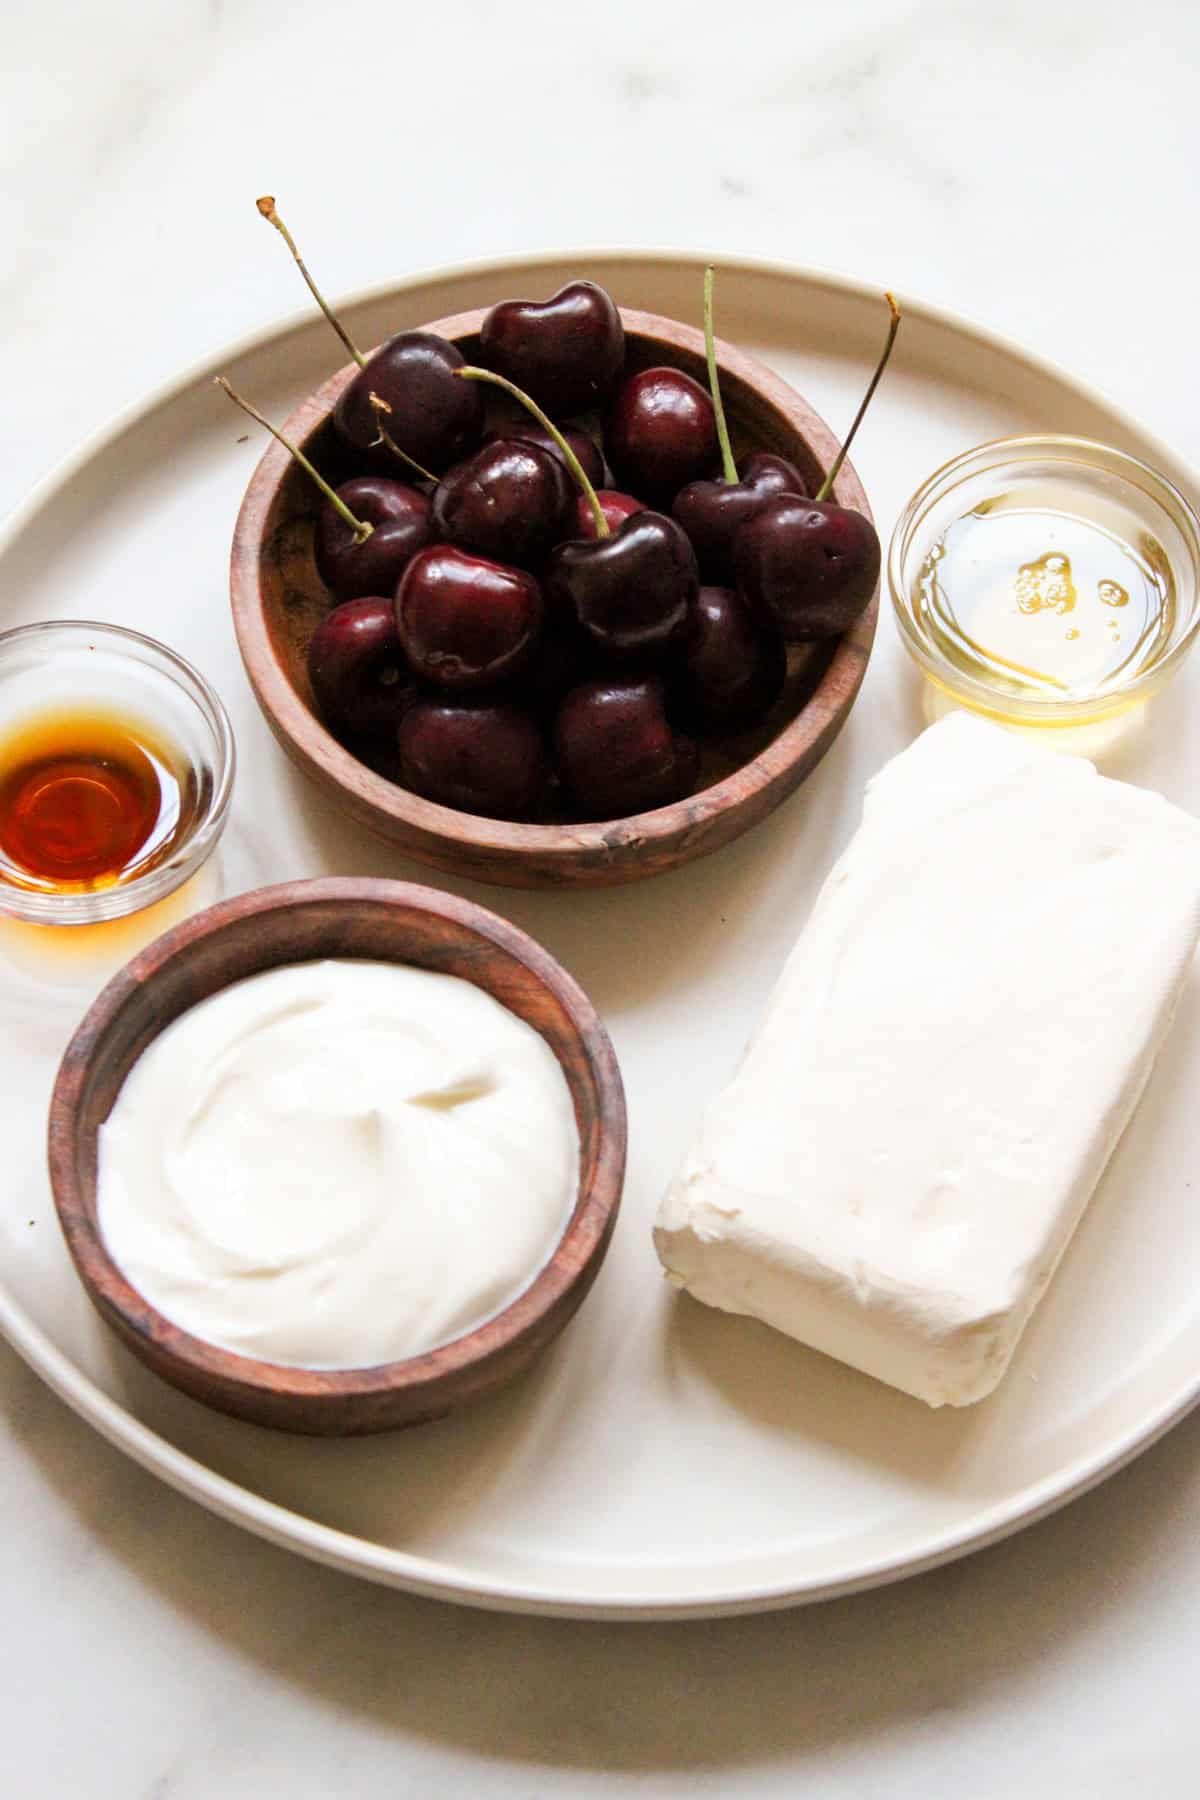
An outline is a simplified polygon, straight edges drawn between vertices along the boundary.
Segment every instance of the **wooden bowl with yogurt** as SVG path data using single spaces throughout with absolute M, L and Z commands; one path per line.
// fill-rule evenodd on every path
M 862 682 L 874 639 L 879 588 L 852 627 L 840 637 L 790 648 L 786 686 L 765 720 L 754 729 L 706 743 L 693 793 L 672 804 L 621 819 L 526 824 L 478 816 L 428 801 L 367 767 L 334 737 L 320 718 L 307 672 L 308 643 L 331 604 L 312 557 L 313 527 L 321 497 L 281 445 L 270 445 L 250 481 L 237 521 L 231 555 L 231 608 L 240 652 L 260 709 L 287 756 L 353 819 L 423 863 L 510 887 L 543 888 L 613 885 L 654 875 L 720 848 L 765 818 L 810 774 L 842 729 Z M 718 339 L 717 358 L 723 399 L 735 448 L 773 451 L 792 460 L 815 488 L 841 448 L 829 428 L 799 393 L 757 359 Z M 702 332 L 661 315 L 623 308 L 627 372 L 669 363 L 708 385 Z M 352 363 L 331 378 L 292 414 L 281 429 L 320 466 L 337 464 L 330 416 L 342 391 L 359 371 Z M 424 328 L 454 342 L 471 362 L 477 360 L 483 309 L 437 320 Z M 849 460 L 839 473 L 831 498 L 871 519 L 866 494 Z
M 239 896 L 187 920 L 143 951 L 106 987 L 78 1028 L 60 1065 L 49 1112 L 50 1181 L 67 1246 L 89 1297 L 106 1323 L 146 1366 L 188 1395 L 229 1414 L 263 1425 L 318 1435 L 356 1435 L 425 1422 L 487 1395 L 521 1373 L 565 1326 L 589 1290 L 605 1255 L 616 1218 L 624 1173 L 626 1134 L 623 1088 L 611 1043 L 589 1000 L 553 958 L 520 930 L 477 905 L 420 886 L 387 880 L 334 878 L 286 884 Z M 513 1300 L 475 1327 L 418 1354 L 358 1367 L 311 1367 L 256 1359 L 193 1334 L 160 1311 L 121 1271 L 100 1230 L 97 1199 L 100 1132 L 143 1052 L 176 1020 L 233 985 L 266 972 L 328 961 L 390 964 L 462 978 L 538 1032 L 563 1075 L 578 1137 L 578 1179 L 573 1207 L 547 1259 Z

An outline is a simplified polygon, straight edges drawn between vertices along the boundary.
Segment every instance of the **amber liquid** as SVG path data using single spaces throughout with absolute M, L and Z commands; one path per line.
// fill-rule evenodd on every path
M 7 878 L 40 890 L 85 891 L 133 878 L 163 860 L 191 822 L 196 806 L 195 786 L 181 756 L 142 721 L 114 710 L 76 707 L 46 710 L 32 715 L 0 738 L 0 850 Z
M 1002 495 L 982 503 L 952 523 L 930 550 L 920 573 L 915 610 L 918 625 L 945 658 L 1001 695 L 1072 700 L 1097 694 L 1149 671 L 1170 645 L 1176 617 L 1173 574 L 1162 546 L 1120 509 L 1098 517 L 1094 500 L 1086 495 L 1078 513 L 1059 505 L 1042 507 L 1024 488 L 1020 495 Z

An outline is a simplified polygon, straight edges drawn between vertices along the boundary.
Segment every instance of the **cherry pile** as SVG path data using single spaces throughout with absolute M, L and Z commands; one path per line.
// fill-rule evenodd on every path
M 315 701 L 329 730 L 358 757 L 425 798 L 472 813 L 514 820 L 617 818 L 680 800 L 696 785 L 700 741 L 735 734 L 761 724 L 785 685 L 787 645 L 842 634 L 865 608 L 878 580 L 881 548 L 868 520 L 826 498 L 889 352 L 900 316 L 893 301 L 887 348 L 838 461 L 814 497 L 794 464 L 762 450 L 734 463 L 716 376 L 710 269 L 704 288 L 710 391 L 670 365 L 627 372 L 622 318 L 605 290 L 575 279 L 544 302 L 504 301 L 484 317 L 476 367 L 451 343 L 425 331 L 403 331 L 366 359 L 329 312 L 269 199 L 258 207 L 285 237 L 316 297 L 359 367 L 331 415 L 342 479 L 335 489 L 291 443 L 288 447 L 326 494 L 316 522 L 313 556 L 332 603 L 309 644 L 308 669 Z M 487 434 L 484 388 L 500 389 L 518 410 Z M 599 444 L 587 421 L 601 420 Z

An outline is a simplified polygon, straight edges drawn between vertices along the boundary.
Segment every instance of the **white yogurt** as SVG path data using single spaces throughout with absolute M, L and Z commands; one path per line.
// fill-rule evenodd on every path
M 544 1038 L 483 991 L 461 979 L 391 964 L 331 961 L 284 967 L 245 980 L 184 1013 L 152 1041 L 128 1076 L 99 1135 L 98 1216 L 104 1243 L 131 1283 L 167 1317 L 199 1338 L 266 1361 L 315 1368 L 370 1366 L 428 1350 L 471 1329 L 512 1302 L 547 1262 L 575 1205 L 579 1137 L 566 1077 Z

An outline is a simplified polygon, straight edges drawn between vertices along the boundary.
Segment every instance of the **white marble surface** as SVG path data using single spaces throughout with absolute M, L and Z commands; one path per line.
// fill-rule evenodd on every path
M 26 14 L 7 8 L 0 87 L 5 429 L 0 436 L 0 509 L 113 412 L 224 341 L 300 307 L 293 273 L 250 204 L 270 187 L 334 290 L 461 258 L 561 244 L 669 245 L 792 259 L 842 269 L 960 309 L 1093 380 L 1200 463 L 1193 368 L 1200 287 L 1193 218 L 1200 135 L 1193 94 L 1200 16 L 1179 0 L 1125 7 L 1011 0 L 993 8 L 877 0 L 836 8 L 615 0 L 593 17 L 562 4 L 503 8 L 450 0 L 414 24 L 403 5 L 81 3 L 50 0 Z M 1200 1738 L 1192 1689 L 1200 1641 L 1200 1415 L 1095 1494 L 1006 1544 L 919 1581 L 804 1612 L 691 1626 L 599 1626 L 507 1618 L 411 1600 L 304 1564 L 210 1517 L 125 1462 L 0 1349 L 7 1436 L 0 1452 L 0 1561 L 7 1616 L 0 1652 L 5 1800 L 188 1800 L 369 1795 L 805 1794 L 907 1800 L 931 1796 L 1192 1795 Z

